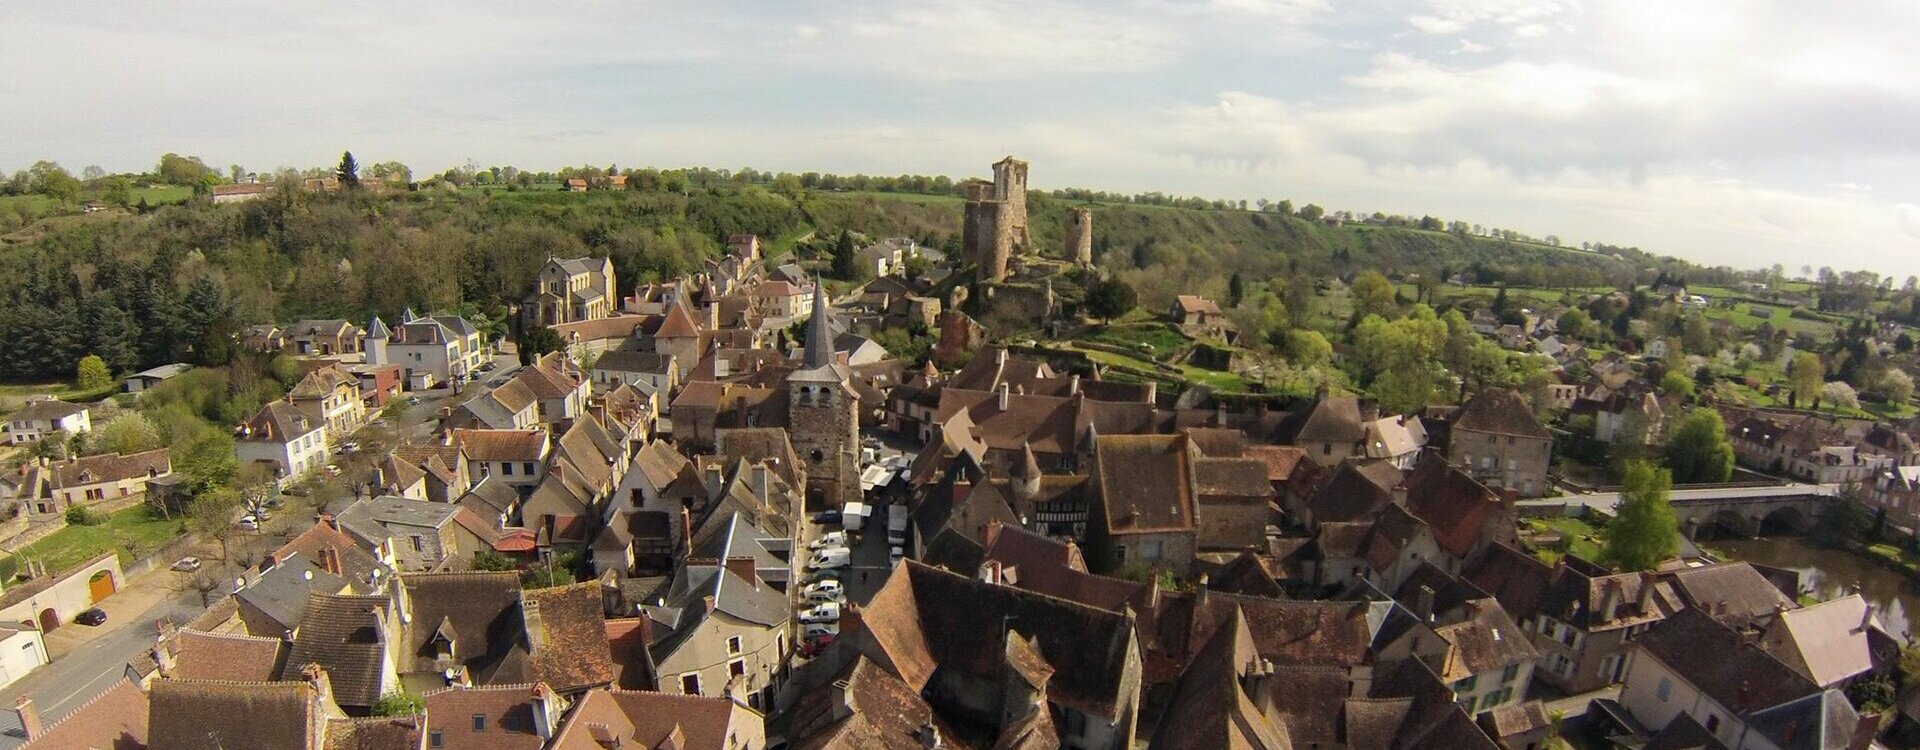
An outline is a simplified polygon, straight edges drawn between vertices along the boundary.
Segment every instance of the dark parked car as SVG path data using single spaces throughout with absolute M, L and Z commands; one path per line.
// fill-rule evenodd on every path
M 107 620 L 107 615 L 104 610 L 97 608 L 90 608 L 75 617 L 74 622 L 84 625 L 91 626 L 98 626 L 104 624 Z
M 813 523 L 827 525 L 839 525 L 842 521 L 842 513 L 838 510 L 828 510 L 815 513 L 811 516 Z

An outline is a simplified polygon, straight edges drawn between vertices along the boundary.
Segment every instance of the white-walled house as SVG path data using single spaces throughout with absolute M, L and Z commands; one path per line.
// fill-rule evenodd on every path
M 286 400 L 276 400 L 265 405 L 235 433 L 236 454 L 243 469 L 250 464 L 269 466 L 276 477 L 289 478 L 302 476 L 325 465 L 329 455 L 330 445 L 324 423 L 312 418 Z
M 4 427 L 9 444 L 21 445 L 35 442 L 49 435 L 63 432 L 70 436 L 91 431 L 91 422 L 87 408 L 83 405 L 60 401 L 49 397 L 31 400 L 21 409 L 9 417 Z

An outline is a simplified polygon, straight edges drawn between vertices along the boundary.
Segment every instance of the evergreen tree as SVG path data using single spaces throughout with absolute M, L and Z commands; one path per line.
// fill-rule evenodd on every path
M 857 274 L 854 243 L 849 230 L 843 229 L 836 241 L 831 251 L 829 275 L 836 279 L 847 280 L 856 280 Z
M 1110 320 L 1126 313 L 1137 305 L 1137 296 L 1135 290 L 1124 282 L 1117 279 L 1104 279 L 1087 288 L 1086 301 L 1088 315 L 1105 320 Z
M 1239 307 L 1244 297 L 1244 281 L 1241 272 L 1236 270 L 1230 276 L 1228 288 L 1228 307 Z
M 1621 499 L 1617 516 L 1606 525 L 1604 556 L 1608 564 L 1625 571 L 1649 571 L 1678 551 L 1678 520 L 1670 504 L 1671 474 L 1646 462 L 1634 461 L 1627 464 L 1623 473 Z
M 342 187 L 351 189 L 360 187 L 359 169 L 356 161 L 350 151 L 345 151 L 342 156 L 336 171 L 336 175 Z

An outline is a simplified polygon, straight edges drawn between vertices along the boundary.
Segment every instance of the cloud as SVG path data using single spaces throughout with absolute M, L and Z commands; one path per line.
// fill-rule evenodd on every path
M 1911 237 L 1920 238 L 1920 206 L 1912 203 L 1902 203 L 1894 206 L 1895 219 L 1901 230 Z

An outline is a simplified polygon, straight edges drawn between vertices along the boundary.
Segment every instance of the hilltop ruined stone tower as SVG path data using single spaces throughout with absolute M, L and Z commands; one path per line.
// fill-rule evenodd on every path
M 1030 246 L 1025 198 L 1028 170 L 1028 164 L 1009 156 L 993 165 L 994 177 L 992 181 L 974 180 L 966 184 L 966 202 L 963 226 L 963 244 L 968 255 L 979 266 L 982 280 L 1001 281 L 1006 277 L 1008 262 L 1014 253 L 1024 251 Z
M 1091 209 L 1086 207 L 1072 207 L 1067 210 L 1065 229 L 1065 245 L 1063 258 L 1071 259 L 1083 268 L 1093 266 L 1092 245 L 1092 222 Z

